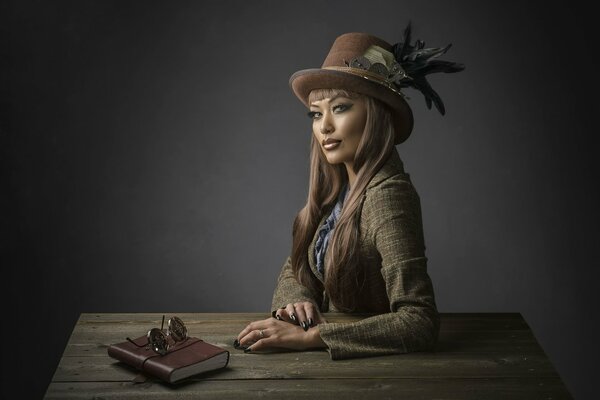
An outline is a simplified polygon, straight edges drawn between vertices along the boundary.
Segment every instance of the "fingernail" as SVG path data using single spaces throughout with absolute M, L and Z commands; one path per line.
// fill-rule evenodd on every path
M 308 326 L 306 322 L 304 321 L 302 321 L 301 324 L 302 328 L 303 326 L 304 331 L 307 331 L 308 330 Z
M 283 321 L 283 319 L 278 315 L 276 315 L 276 318 L 281 321 Z
M 240 345 L 239 341 L 236 339 L 233 344 L 235 346 L 233 347 L 237 349 Z
M 312 326 L 313 326 L 314 322 L 312 318 L 309 318 L 309 325 Z
M 244 348 L 244 353 L 250 353 L 252 351 L 250 347 L 249 347 L 245 349 Z
M 293 321 L 296 321 L 296 317 L 294 313 L 293 312 L 290 316 Z

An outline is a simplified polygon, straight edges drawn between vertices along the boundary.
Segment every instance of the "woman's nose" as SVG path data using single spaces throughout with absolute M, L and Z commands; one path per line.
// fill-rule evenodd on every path
M 329 114 L 325 114 L 322 118 L 321 123 L 321 133 L 324 134 L 328 134 L 332 132 L 333 132 L 334 128 L 331 119 L 328 115 Z

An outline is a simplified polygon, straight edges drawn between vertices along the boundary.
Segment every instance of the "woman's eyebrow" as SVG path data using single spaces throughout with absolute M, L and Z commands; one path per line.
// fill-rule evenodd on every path
M 330 98 L 328 102 L 330 103 L 334 101 L 336 98 L 341 97 L 346 97 L 340 94 L 337 94 Z M 311 106 L 318 107 L 318 105 L 317 105 L 313 103 L 312 105 L 311 103 Z

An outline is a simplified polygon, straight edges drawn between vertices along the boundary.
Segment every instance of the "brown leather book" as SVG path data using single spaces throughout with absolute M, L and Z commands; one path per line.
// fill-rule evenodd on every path
M 153 351 L 148 345 L 147 337 L 145 335 L 133 340 L 135 344 L 128 341 L 111 345 L 107 349 L 109 356 L 129 365 L 146 374 L 157 377 L 166 382 L 173 383 L 197 374 L 226 367 L 229 361 L 229 351 L 194 337 L 189 338 L 170 347 L 166 354 L 161 355 Z

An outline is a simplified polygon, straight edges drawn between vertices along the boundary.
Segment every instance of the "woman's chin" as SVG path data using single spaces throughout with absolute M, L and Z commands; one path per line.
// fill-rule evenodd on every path
M 328 163 L 332 165 L 342 164 L 341 163 L 343 162 L 340 159 L 336 158 L 327 158 Z
M 338 155 L 329 153 L 325 153 L 325 157 L 328 163 L 332 165 L 343 163 L 343 157 L 341 157 Z

